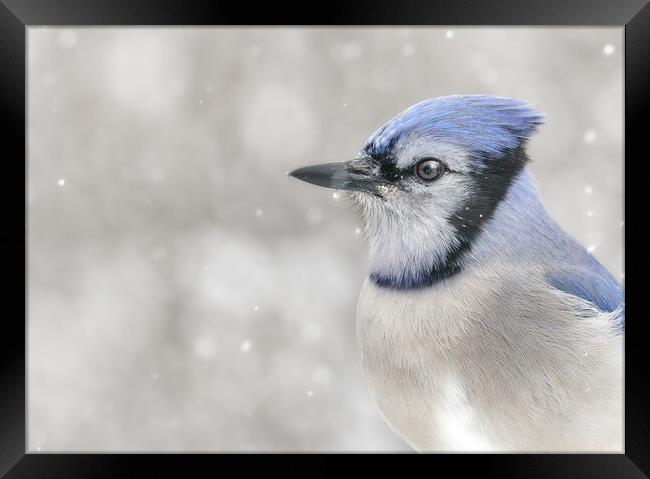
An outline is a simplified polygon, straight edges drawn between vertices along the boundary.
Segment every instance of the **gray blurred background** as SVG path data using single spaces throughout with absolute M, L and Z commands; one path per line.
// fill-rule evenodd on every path
M 31 451 L 193 451 L 238 450 L 272 451 L 407 450 L 406 446 L 388 429 L 367 392 L 356 357 L 354 315 L 358 291 L 366 273 L 366 255 L 355 212 L 330 192 L 287 178 L 284 172 L 309 163 L 351 159 L 375 129 L 411 104 L 430 97 L 460 93 L 495 94 L 525 99 L 547 114 L 547 123 L 529 144 L 543 200 L 553 216 L 622 280 L 623 29 L 347 28 L 285 28 L 67 29 L 29 28 L 28 105 L 28 446 Z

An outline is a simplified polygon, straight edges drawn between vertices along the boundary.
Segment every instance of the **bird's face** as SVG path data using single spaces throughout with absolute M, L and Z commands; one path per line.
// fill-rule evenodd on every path
M 389 270 L 401 268 L 397 264 L 390 266 L 396 256 L 419 257 L 418 249 L 426 248 L 429 252 L 429 267 L 442 263 L 449 253 L 460 246 L 460 241 L 457 237 L 457 228 L 466 228 L 478 218 L 478 214 L 470 215 L 465 205 L 469 204 L 473 189 L 473 182 L 467 161 L 468 152 L 460 147 L 440 142 L 434 142 L 424 138 L 413 137 L 381 155 L 375 155 L 366 147 L 351 161 L 310 166 L 293 171 L 291 175 L 299 179 L 321 186 L 345 191 L 361 211 L 364 222 L 364 235 L 368 241 L 372 258 L 382 258 L 383 267 Z
M 439 230 L 441 234 L 447 227 L 449 221 L 471 197 L 472 183 L 467 165 L 468 152 L 460 147 L 413 136 L 383 155 L 374 155 L 368 149 L 364 149 L 352 163 L 367 165 L 364 170 L 369 172 L 373 189 L 352 190 L 351 197 L 361 208 L 369 228 L 377 227 L 382 215 L 393 220 L 399 218 L 403 221 L 408 221 L 415 227 L 422 222 Z
M 411 136 L 379 154 L 373 151 L 370 143 L 351 161 L 320 164 L 296 169 L 289 174 L 296 178 L 320 186 L 350 192 L 350 196 L 364 208 L 377 208 L 377 214 L 395 214 L 407 216 L 450 217 L 468 198 L 472 182 L 468 180 L 472 171 L 468 160 L 470 153 L 461 147 L 439 141 L 433 141 L 425 137 Z
M 494 97 L 455 96 L 429 100 L 415 105 L 391 120 L 372 135 L 356 158 L 350 161 L 309 166 L 292 171 L 291 176 L 317 185 L 346 191 L 362 211 L 375 269 L 382 275 L 391 278 L 418 277 L 427 272 L 449 266 L 470 244 L 505 193 L 513 177 L 526 164 L 523 142 L 541 118 L 522 102 Z

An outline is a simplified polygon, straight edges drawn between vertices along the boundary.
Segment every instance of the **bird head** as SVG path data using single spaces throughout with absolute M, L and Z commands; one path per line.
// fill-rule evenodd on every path
M 464 253 L 492 215 L 497 205 L 528 160 L 525 150 L 526 141 L 542 121 L 542 116 L 524 102 L 502 97 L 475 95 L 456 95 L 421 101 L 394 117 L 372 135 L 354 160 L 309 166 L 292 171 L 291 176 L 316 185 L 346 191 L 362 211 L 365 225 L 365 233 L 370 245 L 372 276 L 378 284 L 409 286 L 426 285 L 456 270 Z

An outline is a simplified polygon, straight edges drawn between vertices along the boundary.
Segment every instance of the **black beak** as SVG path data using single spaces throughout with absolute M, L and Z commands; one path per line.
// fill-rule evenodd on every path
M 372 173 L 365 162 L 360 163 L 358 159 L 346 162 L 339 162 L 319 164 L 300 168 L 290 172 L 290 176 L 309 183 L 328 188 L 353 191 L 361 191 L 376 194 L 378 194 L 378 188 L 383 182 Z

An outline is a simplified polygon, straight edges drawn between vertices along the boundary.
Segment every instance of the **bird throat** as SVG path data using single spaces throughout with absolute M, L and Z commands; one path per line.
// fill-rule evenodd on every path
M 408 249 L 409 240 L 422 242 L 422 235 L 405 231 L 406 225 L 399 231 L 394 233 L 400 236 L 401 241 L 379 240 L 375 246 L 371 248 L 371 268 L 370 279 L 377 286 L 394 289 L 416 289 L 429 287 L 452 278 L 462 271 L 469 253 L 484 227 L 492 218 L 497 207 L 527 163 L 528 159 L 523 145 L 515 149 L 508 150 L 499 158 L 480 158 L 481 163 L 487 166 L 483 170 L 468 174 L 474 186 L 472 196 L 445 220 L 446 224 L 444 228 L 440 228 L 428 240 L 424 237 L 424 244 L 430 246 L 431 252 L 426 252 L 426 247 L 415 249 Z M 393 230 L 400 228 L 393 225 Z

